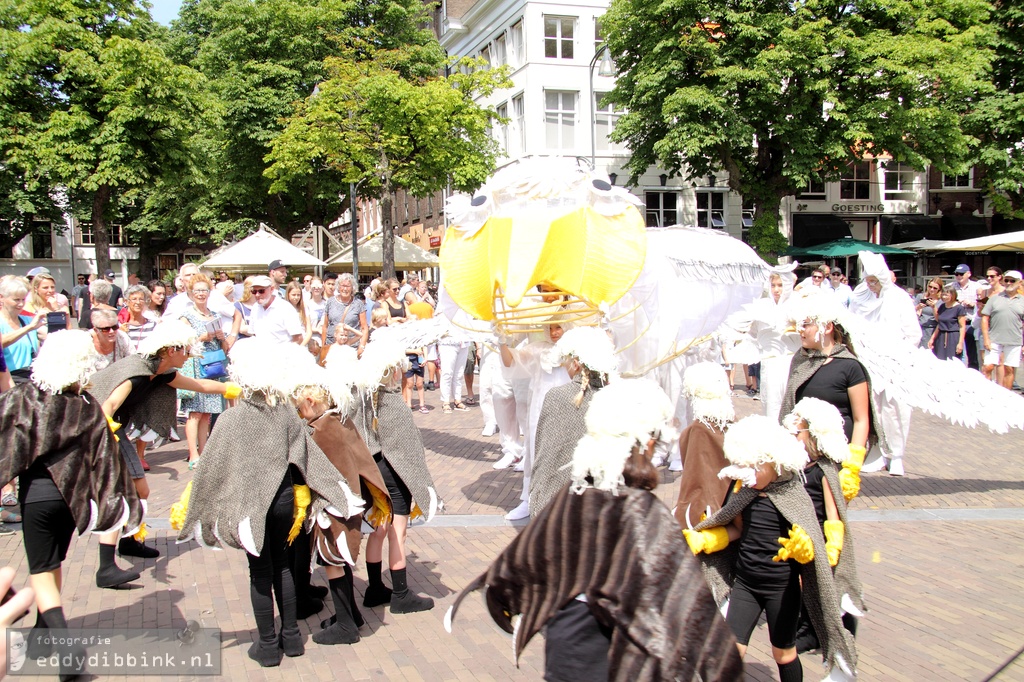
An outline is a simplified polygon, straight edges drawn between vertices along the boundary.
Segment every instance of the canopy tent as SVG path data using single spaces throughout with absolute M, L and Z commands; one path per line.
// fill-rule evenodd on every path
M 280 260 L 290 268 L 310 269 L 325 266 L 326 263 L 298 248 L 272 231 L 261 225 L 259 230 L 242 240 L 225 248 L 221 249 L 202 263 L 202 268 L 217 269 L 232 269 L 258 271 L 265 271 L 271 261 Z
M 398 270 L 418 270 L 426 268 L 436 267 L 440 262 L 437 256 L 406 240 L 396 236 L 394 240 L 394 267 Z M 359 241 L 357 254 L 360 271 L 378 272 L 383 268 L 383 259 L 382 234 L 374 233 Z M 346 264 L 351 266 L 352 260 L 352 248 L 349 246 L 327 260 L 327 265 Z
M 854 256 L 863 251 L 888 255 L 915 255 L 912 251 L 855 239 L 842 239 L 807 247 L 790 247 L 783 255 L 792 256 L 805 256 L 812 255 L 835 258 Z
M 1010 233 L 998 234 L 957 241 L 943 242 L 939 247 L 944 250 L 959 251 L 1024 251 L 1024 230 Z
M 891 244 L 890 246 L 901 249 L 907 249 L 917 251 L 941 251 L 946 249 L 942 246 L 946 241 L 925 238 L 907 242 Z

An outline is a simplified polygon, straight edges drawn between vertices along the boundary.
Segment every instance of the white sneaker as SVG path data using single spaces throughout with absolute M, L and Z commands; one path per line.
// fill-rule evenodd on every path
M 482 431 L 481 435 L 485 437 L 489 437 L 494 435 L 498 432 L 498 428 L 496 424 L 486 424 Z
M 681 463 L 681 460 L 677 459 L 672 459 L 669 465 L 668 470 L 671 472 L 679 472 L 683 470 L 683 467 Z
M 883 456 L 879 456 L 878 458 L 870 462 L 863 464 L 861 470 L 862 473 L 872 473 L 884 470 L 888 464 L 889 460 Z
M 905 474 L 903 465 L 902 458 L 897 458 L 889 461 L 888 471 L 891 476 L 902 476 Z
M 528 501 L 523 501 L 517 507 L 506 514 L 505 519 L 509 521 L 515 521 L 525 519 L 530 517 Z
M 512 453 L 506 453 L 503 457 L 493 464 L 492 468 L 496 470 L 506 469 L 510 467 L 515 463 L 516 459 L 515 455 Z
M 524 461 L 521 457 L 520 459 L 518 459 L 514 467 L 514 471 L 519 472 L 524 472 Z

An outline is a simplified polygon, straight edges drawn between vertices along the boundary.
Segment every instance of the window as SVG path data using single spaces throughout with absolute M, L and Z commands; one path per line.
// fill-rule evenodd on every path
M 942 176 L 942 184 L 943 188 L 951 189 L 964 188 L 972 188 L 972 173 L 970 172 L 960 175 L 948 175 L 944 173 Z
M 125 233 L 121 225 L 108 225 L 108 236 L 110 245 L 126 245 Z
M 743 202 L 742 213 L 742 219 L 741 238 L 745 243 L 749 243 L 749 232 L 753 225 L 756 209 L 754 200 L 748 199 Z
M 913 168 L 905 164 L 890 161 L 882 166 L 884 170 L 884 199 L 889 201 L 896 200 L 911 201 L 915 198 L 914 187 L 914 181 L 917 173 Z
M 522 66 L 525 62 L 523 27 L 523 23 L 521 19 L 511 26 L 508 32 L 508 63 L 514 67 Z
M 698 191 L 696 194 L 697 208 L 697 226 L 702 227 L 720 229 L 724 229 L 726 225 L 725 219 L 724 202 L 725 194 L 721 192 Z
M 419 222 L 420 218 L 420 200 L 413 196 L 410 200 L 412 211 L 411 222 Z
M 508 59 L 507 57 L 506 34 L 503 33 L 496 37 L 493 46 L 493 59 L 492 63 L 496 66 L 501 66 L 507 63 Z
M 597 53 L 604 45 L 603 31 L 601 25 L 602 17 L 595 17 L 594 26 L 595 29 L 594 34 L 594 41 L 595 53 Z
M 508 122 L 502 122 L 497 124 L 495 131 L 495 138 L 505 156 L 509 156 L 508 151 L 509 138 L 508 133 Z M 504 103 L 495 108 L 497 116 L 504 119 L 508 118 L 508 105 Z
M 490 44 L 484 46 L 481 50 L 479 54 L 480 58 L 481 58 L 487 62 L 487 69 L 492 65 L 491 52 L 491 48 Z
M 574 35 L 575 17 L 544 16 L 545 34 L 545 58 L 574 59 Z
M 514 129 L 514 138 L 517 144 L 516 152 L 520 154 L 524 154 L 526 150 L 525 108 L 523 95 L 521 94 L 512 98 L 513 116 L 512 124 Z
M 545 123 L 546 145 L 547 149 L 575 149 L 576 106 L 577 93 L 570 91 L 545 91 Z
M 650 191 L 645 193 L 646 215 L 646 223 L 648 227 L 664 227 L 678 224 L 677 213 L 677 196 L 675 192 L 662 192 Z
M 49 259 L 53 257 L 53 253 L 51 231 L 51 224 L 47 221 L 32 221 L 32 259 Z
M 78 223 L 79 243 L 83 245 L 93 245 L 95 242 L 91 223 L 80 222 Z
M 107 226 L 109 245 L 114 246 L 119 246 L 126 245 L 125 231 L 121 225 L 114 224 Z M 95 245 L 95 236 L 91 222 L 80 222 L 77 229 L 80 237 L 79 244 L 84 245 Z
M 870 165 L 866 162 L 855 162 L 848 165 L 847 169 L 840 181 L 840 199 L 846 199 L 865 200 L 870 198 Z
M 431 218 L 433 215 L 433 203 L 434 195 L 428 195 L 426 198 L 426 207 L 425 218 Z
M 617 151 L 623 149 L 623 144 L 615 143 L 608 139 L 618 120 L 624 112 L 615 108 L 613 104 L 601 102 L 607 93 L 596 93 L 595 127 L 596 149 L 603 151 Z
M 817 178 L 811 177 L 806 186 L 797 193 L 797 198 L 808 200 L 826 200 L 826 190 L 824 181 Z

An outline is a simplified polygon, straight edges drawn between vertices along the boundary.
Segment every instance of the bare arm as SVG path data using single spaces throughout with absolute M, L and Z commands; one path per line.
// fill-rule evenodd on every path
M 958 316 L 959 334 L 959 338 L 956 350 L 957 354 L 961 353 L 964 345 L 966 332 L 966 316 Z
M 46 312 L 40 312 L 35 315 L 33 321 L 0 336 L 0 346 L 6 347 L 16 342 L 34 330 L 38 330 L 45 325 L 46 317 Z
M 987 352 L 991 350 L 991 342 L 989 336 L 989 316 L 982 314 L 981 321 L 981 325 L 984 348 Z
M 172 388 L 208 394 L 218 394 L 223 395 L 226 391 L 229 384 L 207 379 L 194 379 L 177 373 L 175 379 L 168 383 Z
M 5 372 L 0 372 L 0 393 L 4 392 L 11 389 L 12 385 L 12 381 L 10 373 L 7 371 L 3 371 Z
M 225 338 L 223 343 L 225 352 L 228 352 L 237 340 L 243 321 L 241 313 L 236 309 L 234 313 L 230 333 Z
M 854 424 L 850 444 L 866 448 L 870 432 L 870 404 L 868 383 L 864 382 L 848 388 L 848 396 L 850 401 Z
M 131 392 L 131 380 L 122 383 L 110 394 L 102 406 L 102 410 L 107 417 L 112 417 L 122 405 L 124 401 Z
M 826 520 L 833 521 L 841 520 L 838 511 L 830 485 L 827 479 L 823 478 L 822 481 L 824 502 L 825 504 Z
M 358 345 L 360 350 L 365 347 L 368 340 L 369 330 L 365 308 L 359 315 L 360 340 Z

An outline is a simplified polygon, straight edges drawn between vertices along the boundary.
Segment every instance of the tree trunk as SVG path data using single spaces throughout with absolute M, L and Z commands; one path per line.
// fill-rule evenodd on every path
M 754 222 L 749 234 L 750 246 L 771 265 L 775 264 L 779 255 L 784 252 L 789 242 L 781 233 L 778 226 L 780 215 L 780 209 L 782 197 L 776 193 L 768 193 L 764 198 L 758 197 L 755 204 Z
M 381 208 L 382 216 L 382 277 L 385 279 L 395 277 L 394 244 L 394 230 L 392 218 L 393 200 L 393 194 L 385 190 L 382 196 Z
M 93 198 L 91 217 L 94 239 L 97 271 L 101 277 L 106 270 L 110 269 L 109 249 L 110 245 L 109 233 L 105 219 L 111 193 L 111 188 L 107 185 L 101 185 L 96 191 Z

